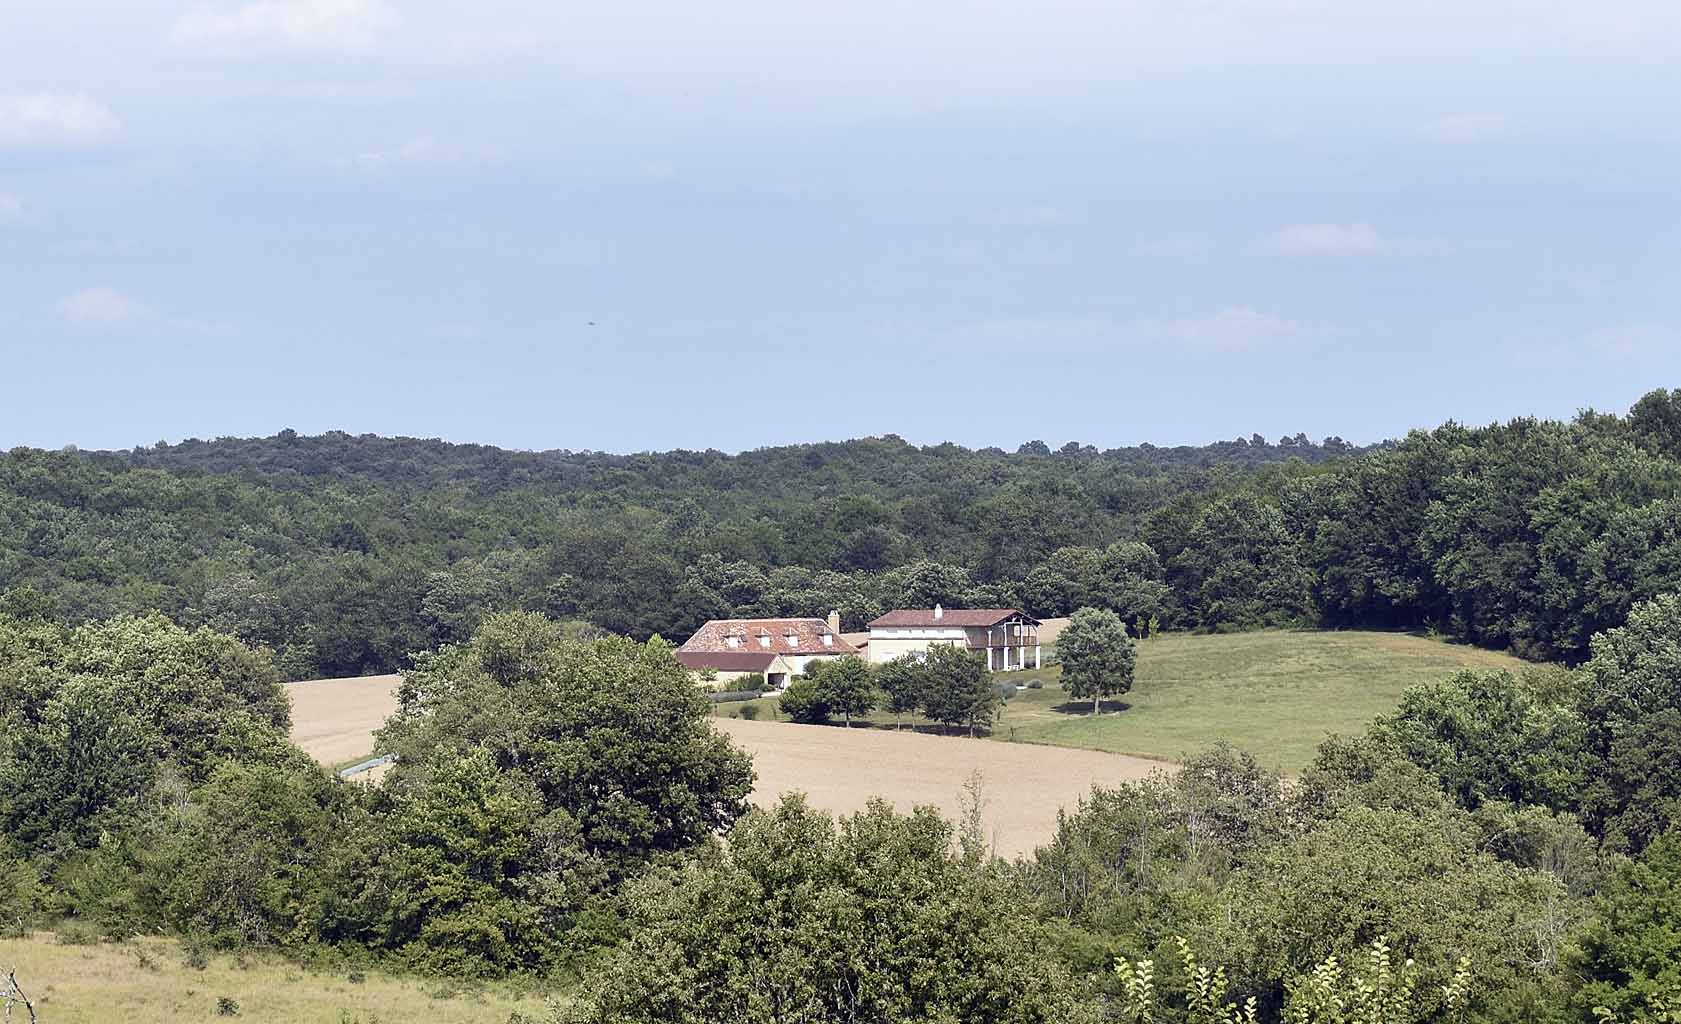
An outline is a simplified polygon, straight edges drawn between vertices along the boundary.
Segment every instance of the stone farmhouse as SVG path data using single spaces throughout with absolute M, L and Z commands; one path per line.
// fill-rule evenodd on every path
M 678 660 L 696 676 L 709 669 L 716 674 L 717 686 L 727 689 L 730 682 L 752 674 L 763 674 L 768 682 L 780 690 L 814 660 L 862 655 L 860 651 L 840 635 L 838 613 L 831 612 L 829 619 L 810 618 L 720 619 L 706 622 L 676 652 Z

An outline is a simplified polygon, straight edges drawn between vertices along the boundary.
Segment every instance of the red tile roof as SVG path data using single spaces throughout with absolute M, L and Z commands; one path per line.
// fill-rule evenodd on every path
M 677 654 L 678 661 L 687 668 L 698 669 L 710 668 L 720 671 L 765 672 L 778 658 L 778 653 L 767 650 L 714 652 L 707 651 L 687 652 L 680 650 Z
M 1038 620 L 1024 614 L 1017 609 L 994 608 L 990 609 L 944 609 L 940 617 L 936 618 L 934 609 L 906 609 L 890 611 L 869 623 L 869 627 L 978 628 L 994 626 L 1019 616 L 1028 623 L 1037 624 Z
M 774 619 L 740 619 L 712 620 L 704 624 L 679 649 L 680 653 L 718 652 L 722 653 L 751 652 L 765 654 L 800 655 L 856 655 L 859 651 L 840 636 L 831 632 L 826 621 L 818 618 L 778 618 Z M 726 639 L 732 635 L 739 638 L 738 647 L 729 646 Z M 759 645 L 759 636 L 769 636 L 769 647 Z M 822 639 L 826 634 L 833 639 L 826 645 Z M 795 642 L 787 642 L 790 635 Z

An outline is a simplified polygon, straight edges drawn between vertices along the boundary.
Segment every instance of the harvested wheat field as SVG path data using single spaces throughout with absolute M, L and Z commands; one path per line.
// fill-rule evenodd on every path
M 752 756 L 759 780 L 751 799 L 762 806 L 774 803 L 784 791 L 803 790 L 814 806 L 839 814 L 861 809 L 872 796 L 882 796 L 904 812 L 918 804 L 933 804 L 950 819 L 959 817 L 963 786 L 974 772 L 981 772 L 984 826 L 998 854 L 1008 857 L 1028 853 L 1054 836 L 1058 809 L 1071 808 L 1096 784 L 1110 785 L 1174 767 L 1161 762 L 1101 752 L 906 732 L 719 718 L 713 723 Z
M 313 757 L 325 764 L 336 765 L 362 758 L 371 752 L 373 745 L 372 734 L 396 708 L 396 692 L 402 677 L 389 675 L 318 680 L 286 684 L 285 689 L 292 702 L 292 740 Z
M 960 814 L 963 783 L 978 769 L 983 781 L 983 820 L 999 855 L 1025 854 L 1053 836 L 1058 808 L 1073 806 L 1092 786 L 1143 777 L 1165 763 L 1109 753 L 875 729 L 810 726 L 719 717 L 712 722 L 752 756 L 759 780 L 751 799 L 758 805 L 772 805 L 785 791 L 804 791 L 814 806 L 839 814 L 860 810 L 872 796 L 882 796 L 904 812 L 918 804 L 932 804 L 954 820 Z M 372 733 L 395 708 L 396 675 L 293 683 L 286 686 L 293 703 L 293 740 L 329 766 L 355 760 L 373 752 Z

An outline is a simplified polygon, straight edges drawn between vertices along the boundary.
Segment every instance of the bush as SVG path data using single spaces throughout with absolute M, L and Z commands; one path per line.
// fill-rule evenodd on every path
M 795 679 L 781 695 L 779 708 L 794 722 L 805 724 L 828 724 L 831 720 L 831 709 L 827 701 L 823 699 L 815 682 L 804 676 Z
M 793 795 L 772 809 L 748 812 L 715 857 L 693 858 L 676 871 L 648 878 L 626 900 L 633 927 L 624 942 L 585 976 L 580 997 L 557 1018 L 567 1024 L 657 1024 L 676 1020 L 771 1024 L 778 1021 L 906 1021 L 987 1024 L 1095 1024 L 1098 1012 L 1060 963 L 1042 953 L 1048 937 L 1022 906 L 1024 897 L 1002 873 L 979 869 L 956 854 L 953 827 L 928 807 L 900 816 L 882 800 L 838 822 Z
M 707 698 L 715 704 L 732 703 L 755 700 L 762 695 L 761 691 L 755 690 L 732 690 L 728 691 L 711 691 L 706 694 Z
M 0 909 L 4 916 L 0 921 L 0 935 L 20 937 L 42 906 L 45 894 L 39 878 L 27 861 L 0 854 Z
M 760 709 L 758 705 L 754 704 L 746 704 L 739 710 L 739 717 L 750 721 L 759 719 Z
M 226 996 L 217 997 L 216 1012 L 218 1016 L 229 1017 L 238 1015 L 239 1011 L 239 1003 L 233 998 Z
M 1039 679 L 1033 679 L 1026 684 L 1027 688 L 1034 690 L 1039 690 L 1043 688 L 1043 681 Z

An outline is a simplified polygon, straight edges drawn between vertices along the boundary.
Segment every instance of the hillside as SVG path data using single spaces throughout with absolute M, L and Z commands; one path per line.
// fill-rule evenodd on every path
M 407 664 L 413 652 L 465 639 L 491 611 L 518 607 L 631 635 L 683 638 L 708 617 L 840 613 L 849 630 L 892 607 L 1015 605 L 1044 618 L 1087 606 L 1114 608 L 1139 632 L 1294 626 L 1435 630 L 1461 640 L 1542 660 L 1580 661 L 1593 634 L 1621 622 L 1634 604 L 1681 585 L 1681 397 L 1658 390 L 1621 417 L 1588 412 L 1567 423 L 1525 419 L 1474 429 L 1452 423 L 1362 452 L 1334 438 L 1231 441 L 1193 449 L 1022 446 L 1018 451 L 911 446 L 895 436 L 747 452 L 541 453 L 341 434 L 200 442 L 107 454 L 14 450 L 0 457 L 0 610 L 79 622 L 153 610 L 269 647 L 290 679 L 390 671 Z
M 1060 688 L 1060 669 L 1054 667 L 998 675 L 1023 687 L 1006 705 L 991 735 L 992 740 L 1102 751 L 1176 762 L 1222 742 L 1252 753 L 1268 767 L 1292 774 L 1305 767 L 1326 735 L 1360 735 L 1375 717 L 1394 711 L 1402 693 L 1411 686 L 1438 682 L 1463 669 L 1521 672 L 1535 667 L 1510 655 L 1415 635 L 1366 631 L 1267 631 L 1214 635 L 1173 634 L 1140 640 L 1135 684 L 1126 697 L 1105 703 L 1105 713 L 1093 718 L 1089 701 L 1072 701 Z M 894 717 L 878 710 L 865 720 L 875 728 L 894 728 Z M 775 700 L 753 701 L 766 719 L 775 714 Z M 907 718 L 903 723 L 917 729 L 938 729 L 923 719 Z M 740 715 L 739 705 L 722 705 L 720 715 Z

